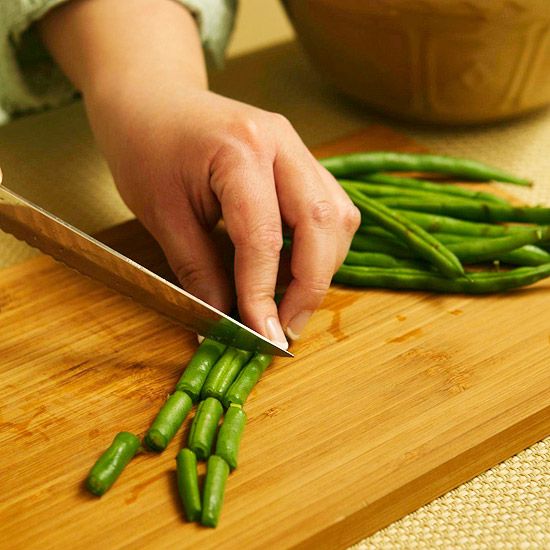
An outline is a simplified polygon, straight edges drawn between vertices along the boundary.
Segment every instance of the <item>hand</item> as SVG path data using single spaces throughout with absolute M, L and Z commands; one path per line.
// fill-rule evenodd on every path
M 38 25 L 47 48 L 83 94 L 93 132 L 108 161 L 121 196 L 159 242 L 183 287 L 216 307 L 228 312 L 234 292 L 221 264 L 221 254 L 209 234 L 222 215 L 235 249 L 234 277 L 240 315 L 244 323 L 285 347 L 283 328 L 290 337 L 297 338 L 314 310 L 320 306 L 333 275 L 344 259 L 354 233 L 360 222 L 360 214 L 331 175 L 316 162 L 286 119 L 207 91 L 205 70 L 196 25 L 190 13 L 172 0 L 73 0 L 50 12 Z M 293 231 L 291 270 L 292 278 L 278 309 L 273 299 L 281 249 L 283 222 Z
M 222 215 L 235 249 L 234 277 L 240 315 L 246 324 L 281 344 L 285 342 L 282 326 L 290 337 L 297 337 L 313 312 L 321 303 L 334 273 L 344 260 L 352 237 L 360 222 L 360 215 L 333 177 L 314 159 L 286 119 L 206 91 L 174 89 L 155 94 L 140 91 L 96 102 L 92 98 L 87 105 L 93 128 L 108 159 L 121 196 L 161 245 L 174 272 L 184 288 L 218 308 L 227 311 L 232 303 L 232 290 L 221 263 L 221 255 L 209 234 Z M 293 230 L 292 278 L 278 311 L 273 299 L 282 242 L 282 222 Z

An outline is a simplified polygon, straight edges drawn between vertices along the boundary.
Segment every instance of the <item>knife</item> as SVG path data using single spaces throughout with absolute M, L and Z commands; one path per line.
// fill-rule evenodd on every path
M 168 317 L 196 333 L 234 347 L 267 354 L 289 357 L 293 355 L 256 332 L 142 266 L 13 192 L 2 185 L 0 176 L 0 228 L 85 275 L 100 281 L 107 286 Z

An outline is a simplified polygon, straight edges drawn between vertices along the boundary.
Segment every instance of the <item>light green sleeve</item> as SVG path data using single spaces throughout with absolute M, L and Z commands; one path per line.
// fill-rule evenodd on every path
M 73 100 L 78 94 L 45 49 L 32 25 L 51 9 L 70 0 L 0 0 L 0 124 L 4 123 L 15 116 L 65 104 Z M 194 16 L 199 26 L 201 38 L 208 63 L 220 67 L 223 63 L 224 51 L 231 33 L 237 6 L 237 0 L 173 0 L 187 7 Z

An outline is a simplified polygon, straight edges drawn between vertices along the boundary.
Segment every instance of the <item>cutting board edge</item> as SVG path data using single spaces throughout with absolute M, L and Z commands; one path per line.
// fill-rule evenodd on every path
M 441 464 L 393 492 L 322 530 L 292 546 L 292 550 L 299 550 L 347 548 L 368 537 L 472 479 L 550 435 L 550 404 L 549 404 L 501 432 Z M 350 536 L 351 531 L 357 531 L 356 525 L 366 526 L 359 535 Z M 419 495 L 413 500 L 400 497 L 412 493 Z M 431 494 L 423 493 L 421 488 L 429 486 L 432 490 Z M 395 508 L 390 517 L 387 511 L 389 507 Z M 433 490 L 437 482 L 437 490 L 434 497 Z

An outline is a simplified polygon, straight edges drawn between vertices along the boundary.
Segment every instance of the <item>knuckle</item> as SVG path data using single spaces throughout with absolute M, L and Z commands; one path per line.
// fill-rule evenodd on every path
M 254 229 L 245 227 L 243 231 L 234 240 L 235 246 L 244 246 L 251 249 L 259 255 L 271 257 L 279 254 L 283 246 L 283 240 L 281 228 L 275 225 L 269 224 L 265 224 Z
M 358 208 L 352 204 L 348 204 L 345 208 L 343 214 L 343 226 L 345 231 L 352 234 L 356 232 L 359 227 L 361 223 L 361 214 Z
M 318 278 L 307 281 L 304 285 L 306 291 L 311 300 L 317 303 L 321 302 L 329 289 L 331 278 L 329 277 L 325 279 L 323 278 Z
M 174 272 L 178 280 L 185 289 L 192 289 L 202 285 L 206 279 L 207 275 L 206 270 L 203 268 L 190 263 L 188 264 L 180 264 L 174 268 Z
M 336 224 L 337 214 L 335 206 L 330 202 L 326 200 L 317 200 L 310 205 L 309 214 L 310 219 L 313 225 L 321 229 L 327 229 L 332 228 Z
M 255 116 L 246 116 L 232 122 L 229 129 L 230 135 L 234 139 L 237 146 L 241 152 L 247 150 L 258 151 L 261 147 L 263 132 L 262 134 L 261 126 Z
M 285 131 L 294 130 L 293 126 L 289 120 L 283 115 L 279 113 L 270 113 L 271 119 L 274 125 L 280 128 Z
M 237 304 L 240 311 L 259 312 L 267 304 L 272 303 L 274 294 L 273 287 L 267 284 L 258 283 L 246 289 L 246 292 L 242 293 L 237 288 Z

